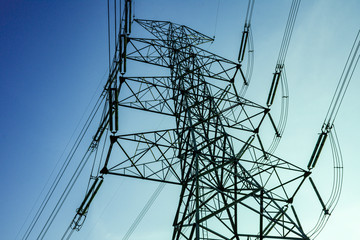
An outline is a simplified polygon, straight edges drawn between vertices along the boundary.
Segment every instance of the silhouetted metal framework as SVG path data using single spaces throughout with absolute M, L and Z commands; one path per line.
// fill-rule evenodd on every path
M 155 38 L 133 38 L 125 34 L 120 36 L 119 59 L 114 63 L 108 85 L 108 94 L 109 110 L 102 121 L 104 127 L 108 123 L 113 134 L 105 163 L 101 173 L 158 181 L 179 185 L 181 191 L 177 210 L 174 221 L 173 239 L 242 239 L 246 237 L 253 239 L 273 238 L 278 239 L 307 239 L 296 216 L 294 208 L 290 206 L 295 195 L 307 176 L 309 172 L 266 152 L 262 144 L 260 134 L 261 126 L 264 121 L 273 122 L 269 117 L 269 110 L 240 96 L 247 83 L 240 64 L 231 61 L 200 48 L 199 45 L 214 40 L 188 27 L 169 22 L 138 19 L 134 21 L 152 34 Z M 118 112 L 120 107 L 130 108 L 153 113 L 172 116 L 174 124 L 174 128 L 118 135 L 117 130 Z M 126 65 L 129 60 L 160 66 L 168 69 L 169 75 L 158 77 L 127 77 L 121 74 L 126 72 Z M 100 182 L 94 181 L 94 189 Z M 98 136 L 104 128 L 100 126 Z M 251 218 L 251 225 L 245 224 Z M 115 147 L 117 152 L 112 157 Z
M 262 139 L 262 126 L 266 123 L 273 127 L 276 142 L 284 130 L 279 130 L 270 114 L 270 107 L 273 103 L 277 86 L 281 79 L 288 42 L 284 44 L 284 52 L 280 56 L 276 68 L 266 107 L 257 104 L 243 97 L 249 82 L 242 69 L 242 62 L 250 29 L 250 22 L 245 24 L 238 63 L 232 61 L 202 49 L 201 44 L 212 42 L 213 39 L 188 27 L 170 22 L 139 19 L 131 20 L 131 0 L 125 0 L 125 15 L 121 22 L 120 32 L 105 91 L 107 95 L 107 106 L 91 146 L 95 151 L 106 130 L 111 131 L 110 142 L 105 160 L 99 173 L 91 179 L 92 184 L 79 208 L 71 225 L 72 229 L 80 229 L 85 218 L 90 204 L 102 184 L 104 175 L 114 175 L 178 185 L 181 190 L 177 209 L 173 223 L 173 240 L 188 239 L 294 239 L 307 239 L 321 228 L 332 210 L 330 205 L 337 201 L 340 189 L 336 186 L 329 204 L 324 202 L 314 182 L 309 176 L 316 163 L 318 155 L 332 126 L 328 126 L 326 134 L 321 134 L 309 163 L 308 169 L 303 169 L 272 154 L 275 147 L 265 148 Z M 305 233 L 299 220 L 293 200 L 306 180 L 309 180 L 323 208 L 319 224 L 310 233 Z M 130 131 L 126 134 L 119 133 L 119 121 L 121 109 L 129 109 L 153 115 L 165 116 L 173 122 L 172 127 L 163 127 L 159 124 L 146 131 Z M 127 67 L 130 61 L 148 65 L 153 65 L 164 69 L 159 76 L 127 76 Z M 132 24 L 136 24 L 152 36 L 147 38 L 130 36 Z M 336 162 L 335 167 L 342 169 L 341 162 Z M 291 28 L 295 19 L 289 19 Z M 337 177 L 342 178 L 342 171 Z
M 120 176 L 161 183 L 122 240 L 127 240 L 165 184 L 171 184 L 179 187 L 180 196 L 173 223 L 172 240 L 215 240 L 314 239 L 323 228 L 338 202 L 342 186 L 343 171 L 342 158 L 334 126 L 334 122 L 360 57 L 360 30 L 357 34 L 306 169 L 294 165 L 292 160 L 286 161 L 273 154 L 285 129 L 288 103 L 288 93 L 285 69 L 285 60 L 300 3 L 300 0 L 293 0 L 290 10 L 265 107 L 244 98 L 253 71 L 253 49 L 251 29 L 251 20 L 254 0 L 249 0 L 237 63 L 203 49 L 202 44 L 211 43 L 214 39 L 186 26 L 164 21 L 133 19 L 132 0 L 111 0 L 114 12 L 110 13 L 110 0 L 108 2 L 109 76 L 102 92 L 61 167 L 22 238 L 26 240 L 32 237 L 40 221 L 44 223 L 35 239 L 44 239 L 53 222 L 88 162 L 93 157 L 93 163 L 85 196 L 74 217 L 61 239 L 69 239 L 75 231 L 82 227 L 92 202 L 102 186 L 105 175 Z M 100 123 L 88 147 L 49 213 L 44 214 L 66 172 L 75 153 L 101 107 L 104 109 L 100 118 Z M 333 164 L 333 179 L 327 199 L 322 194 L 323 190 L 316 186 L 313 173 L 327 142 L 330 142 Z M 302 226 L 297 211 L 309 210 L 299 199 L 300 190 L 303 186 L 320 209 L 320 214 L 313 228 L 309 230 L 309 224 Z M 279 114 L 274 120 L 270 113 L 277 106 Z M 132 124 L 127 124 L 125 119 L 130 115 Z M 111 36 L 115 41 L 111 45 Z M 113 49 L 115 54 L 110 58 Z

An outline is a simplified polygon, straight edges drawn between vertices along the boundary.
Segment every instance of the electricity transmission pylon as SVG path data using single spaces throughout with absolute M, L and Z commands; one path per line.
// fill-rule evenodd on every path
M 284 63 L 290 35 L 285 35 L 286 42 L 282 45 L 266 107 L 262 106 L 243 97 L 249 82 L 247 75 L 243 70 L 242 64 L 250 29 L 249 22 L 245 23 L 238 63 L 204 50 L 200 45 L 212 42 L 214 39 L 185 26 L 166 21 L 132 19 L 132 0 L 125 0 L 124 14 L 119 21 L 119 32 L 115 46 L 115 53 L 104 92 L 107 100 L 104 113 L 89 150 L 95 151 L 103 139 L 107 138 L 109 143 L 105 159 L 99 163 L 101 170 L 92 175 L 90 187 L 69 228 L 79 230 L 87 214 L 90 205 L 102 184 L 105 175 L 114 175 L 178 185 L 180 190 L 179 200 L 173 223 L 172 240 L 187 239 L 308 239 L 323 226 L 324 219 L 313 232 L 305 232 L 298 216 L 294 199 L 305 182 L 309 180 L 322 206 L 322 216 L 328 217 L 332 209 L 323 199 L 310 176 L 332 125 L 333 121 L 320 136 L 307 170 L 273 155 L 274 145 L 267 149 L 262 136 L 263 125 L 267 124 L 273 127 L 276 143 L 284 130 L 275 124 L 270 112 L 270 107 L 273 103 L 277 87 L 284 77 Z M 122 114 L 128 110 L 139 113 L 143 127 L 123 130 L 120 123 Z M 149 71 L 146 76 L 133 76 L 127 73 L 137 72 L 130 65 L 135 62 Z M 296 18 L 290 14 L 286 32 L 291 33 Z M 133 37 L 131 31 L 136 26 L 141 34 L 150 36 Z M 336 189 L 330 205 L 337 201 L 340 190 Z M 292 13 L 297 12 L 299 1 L 293 0 Z M 105 131 L 110 131 L 110 136 L 106 136 Z M 342 168 L 341 163 L 334 167 Z M 254 2 L 250 1 L 251 10 Z M 161 122 L 165 117 L 166 123 Z
M 131 1 L 126 1 L 123 31 L 119 36 L 119 43 L 116 47 L 116 54 L 106 88 L 108 95 L 108 110 L 94 139 L 99 139 L 107 125 L 111 132 L 109 150 L 101 174 L 117 175 L 176 184 L 181 188 L 178 206 L 173 224 L 173 239 L 261 239 L 268 237 L 280 239 L 308 239 L 296 217 L 295 209 L 290 204 L 309 172 L 298 167 L 267 152 L 261 141 L 261 126 L 264 121 L 273 122 L 269 114 L 270 109 L 257 104 L 242 97 L 242 93 L 248 84 L 240 64 L 224 58 L 202 49 L 198 46 L 214 40 L 188 27 L 164 21 L 145 20 L 137 19 L 133 21 L 154 36 L 150 38 L 129 37 L 132 26 L 131 11 Z M 151 129 L 146 131 L 126 134 L 117 134 L 120 108 L 130 108 L 158 115 L 165 115 L 171 118 L 174 124 L 172 128 Z M 127 77 L 125 73 L 130 60 L 163 67 L 167 69 L 168 75 L 160 76 Z M 78 211 L 78 216 L 74 220 L 74 229 L 84 213 L 103 180 L 96 180 Z M 250 226 L 245 224 L 243 215 L 252 220 Z

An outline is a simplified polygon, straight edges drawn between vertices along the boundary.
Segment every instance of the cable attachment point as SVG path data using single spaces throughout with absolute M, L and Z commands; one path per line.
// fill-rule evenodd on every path
M 91 187 L 87 193 L 83 201 L 78 209 L 77 208 L 76 214 L 71 224 L 71 228 L 74 230 L 79 231 L 81 228 L 86 218 L 87 213 L 90 205 L 98 191 L 101 186 L 103 182 L 103 176 L 98 176 L 100 177 L 96 177 Z

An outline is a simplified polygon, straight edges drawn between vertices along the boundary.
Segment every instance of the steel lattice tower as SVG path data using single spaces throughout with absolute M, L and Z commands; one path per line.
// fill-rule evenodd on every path
M 126 58 L 122 59 L 124 70 L 125 61 L 132 60 L 168 68 L 170 73 L 168 77 L 119 77 L 119 88 L 109 88 L 110 110 L 110 128 L 116 133 L 116 113 L 119 107 L 128 107 L 160 114 L 172 115 L 176 127 L 172 129 L 165 129 L 122 135 L 111 135 L 111 143 L 105 165 L 101 173 L 118 175 L 177 184 L 181 186 L 181 193 L 177 212 L 174 221 L 173 239 L 239 239 L 243 237 L 260 238 L 267 236 L 285 239 L 307 239 L 292 213 L 286 212 L 298 188 L 308 175 L 306 171 L 268 153 L 262 148 L 260 134 L 261 123 L 269 117 L 269 109 L 261 106 L 241 97 L 237 85 L 246 85 L 240 65 L 236 63 L 201 49 L 197 46 L 212 39 L 187 27 L 168 22 L 135 19 L 135 21 L 156 37 L 153 40 L 121 36 L 126 44 Z M 239 222 L 240 213 L 258 216 L 257 226 L 250 230 L 241 229 Z M 122 156 L 111 160 L 111 152 L 114 147 L 120 147 Z M 136 142 L 136 148 L 129 150 L 124 147 L 131 142 Z M 122 91 L 130 94 L 122 97 Z
M 172 240 L 191 239 L 309 239 L 308 234 L 304 232 L 295 209 L 294 198 L 305 181 L 309 179 L 323 207 L 323 216 L 328 215 L 328 208 L 323 202 L 310 176 L 316 160 L 312 159 L 309 168 L 305 170 L 272 154 L 273 151 L 265 147 L 262 140 L 262 126 L 266 123 L 273 127 L 275 139 L 281 135 L 270 113 L 270 104 L 264 107 L 243 97 L 248 84 L 248 80 L 241 64 L 224 58 L 203 49 L 201 45 L 215 40 L 186 26 L 164 21 L 131 19 L 131 0 L 125 0 L 125 15 L 122 21 L 108 80 L 104 89 L 107 97 L 106 109 L 91 145 L 92 150 L 96 149 L 107 130 L 111 132 L 109 148 L 101 171 L 91 179 L 92 184 L 72 223 L 72 229 L 80 229 L 90 204 L 101 185 L 105 175 L 114 175 L 178 185 L 181 190 L 177 209 L 173 224 Z M 161 126 L 144 131 L 136 131 L 124 134 L 119 133 L 119 120 L 122 109 L 128 109 L 156 116 L 164 116 L 171 120 L 173 127 Z M 127 76 L 127 67 L 131 62 L 164 68 L 163 75 Z M 153 37 L 132 37 L 131 30 L 136 24 Z M 279 81 L 283 65 L 279 64 L 273 79 Z

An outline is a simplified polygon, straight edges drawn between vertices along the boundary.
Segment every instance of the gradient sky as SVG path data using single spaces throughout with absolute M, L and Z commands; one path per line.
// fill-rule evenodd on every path
M 62 162 L 69 148 L 67 144 L 83 115 L 88 113 L 89 103 L 94 95 L 99 95 L 107 73 L 107 30 L 106 1 L 46 1 L 2 0 L 0 4 L 0 106 L 1 110 L 0 155 L 2 172 L 0 176 L 0 239 L 18 239 L 29 224 L 28 216 L 32 214 L 31 210 L 58 161 Z M 349 52 L 360 26 L 360 1 L 321 0 L 317 1 L 302 0 L 285 64 L 289 83 L 290 97 L 289 119 L 285 133 L 276 154 L 285 159 L 293 159 L 304 167 L 307 163 Z M 215 43 L 207 47 L 211 51 L 236 61 L 248 1 L 228 0 L 224 1 L 212 0 L 185 1 L 165 0 L 137 0 L 135 4 L 135 17 L 146 19 L 168 20 L 189 26 L 209 36 L 216 36 Z M 357 213 L 360 208 L 359 168 L 360 164 L 358 151 L 360 128 L 359 92 L 360 88 L 360 70 L 358 66 L 335 123 L 343 154 L 345 170 L 343 191 L 338 205 L 325 228 L 317 239 L 321 240 L 344 239 L 358 239 L 360 235 L 360 221 Z M 72 239 L 121 239 L 157 185 L 119 178 L 108 178 L 102 195 L 97 196 L 83 228 L 79 233 L 75 233 Z M 291 1 L 280 0 L 268 1 L 257 0 L 255 4 L 252 25 L 254 35 L 255 55 L 254 75 L 246 97 L 261 104 L 265 103 L 276 61 Z M 172 231 L 171 227 L 179 189 L 167 186 L 161 195 L 134 235 L 133 239 L 169 239 Z M 85 192 L 88 172 L 76 187 L 64 209 L 45 239 L 60 239 L 57 234 L 62 233 L 70 222 Z M 320 178 L 326 182 L 330 173 L 318 168 Z M 307 209 L 312 212 L 312 205 Z

